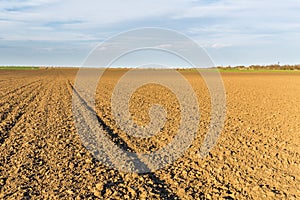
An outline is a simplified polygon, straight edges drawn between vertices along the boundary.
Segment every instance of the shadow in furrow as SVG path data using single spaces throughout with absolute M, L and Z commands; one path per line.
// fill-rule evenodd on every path
M 162 180 L 153 173 L 149 167 L 138 158 L 137 154 L 133 154 L 131 157 L 134 164 L 135 168 L 144 169 L 144 171 L 149 171 L 148 173 L 140 174 L 138 175 L 143 176 L 149 178 L 152 180 L 153 184 L 148 186 L 153 188 L 153 191 L 157 194 L 163 199 L 179 199 L 179 197 L 175 194 L 171 193 L 167 188 L 169 187 L 167 183 L 163 180 Z M 106 132 L 108 137 L 117 145 L 123 150 L 126 151 L 130 152 L 134 152 L 134 151 L 119 135 L 114 133 L 113 129 L 108 126 L 96 113 L 94 109 L 89 106 L 87 102 L 83 99 L 73 86 L 72 84 L 71 86 L 73 91 L 73 95 L 75 93 L 83 104 L 87 109 L 95 114 L 98 122 L 103 128 Z M 120 184 L 120 182 L 112 183 L 114 182 L 110 182 L 106 184 L 105 183 L 102 193 L 104 194 L 107 189 L 107 188 Z

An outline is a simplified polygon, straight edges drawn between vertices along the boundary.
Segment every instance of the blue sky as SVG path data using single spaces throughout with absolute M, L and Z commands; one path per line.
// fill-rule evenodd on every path
M 300 0 L 294 0 L 210 0 L 112 0 L 108 1 L 96 0 L 85 1 L 81 0 L 0 0 L 0 65 L 19 65 L 80 66 L 91 50 L 100 42 L 120 32 L 141 27 L 161 27 L 179 31 L 189 36 L 206 49 L 216 65 L 236 65 L 269 64 L 280 62 L 282 64 L 300 64 Z

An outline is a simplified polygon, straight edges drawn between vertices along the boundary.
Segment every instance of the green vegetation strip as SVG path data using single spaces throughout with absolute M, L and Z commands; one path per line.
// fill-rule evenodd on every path
M 0 66 L 0 70 L 35 70 L 40 68 L 38 67 L 33 67 L 27 66 L 29 67 L 25 66 L 27 67 L 23 66 Z

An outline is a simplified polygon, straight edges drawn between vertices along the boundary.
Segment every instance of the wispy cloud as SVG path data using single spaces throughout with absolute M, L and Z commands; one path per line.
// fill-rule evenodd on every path
M 2 51 L 5 46 L 11 46 L 12 41 L 29 45 L 28 47 L 36 45 L 36 42 L 43 42 L 42 47 L 38 46 L 33 48 L 48 51 L 50 56 L 57 48 L 63 51 L 58 42 L 63 43 L 69 51 L 73 45 L 77 44 L 83 49 L 87 49 L 97 41 L 101 41 L 121 31 L 142 26 L 154 26 L 170 28 L 183 32 L 197 41 L 206 48 L 218 53 L 225 49 L 233 53 L 239 53 L 241 48 L 260 48 L 264 45 L 270 48 L 270 52 L 274 51 L 274 45 L 281 46 L 290 46 L 291 51 L 296 49 L 297 44 L 300 48 L 300 0 L 276 0 L 272 1 L 262 0 L 170 0 L 154 0 L 150 1 L 142 0 L 113 0 L 109 1 L 97 0 L 86 1 L 82 0 L 67 0 L 63 1 L 57 0 L 0 0 L 0 43 Z M 15 51 L 21 50 L 14 45 Z M 262 52 L 256 57 L 263 57 Z

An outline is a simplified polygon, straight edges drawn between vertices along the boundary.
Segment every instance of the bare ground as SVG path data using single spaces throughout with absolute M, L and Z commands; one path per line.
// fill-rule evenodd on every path
M 197 138 L 185 154 L 173 164 L 154 172 L 145 174 L 124 173 L 108 167 L 97 161 L 83 145 L 74 125 L 72 106 L 73 86 L 77 70 L 71 69 L 47 69 L 49 70 L 0 71 L 0 199 L 30 198 L 35 199 L 98 199 L 117 198 L 124 199 L 273 199 L 300 199 L 300 73 L 233 73 L 227 72 L 222 74 L 227 97 L 227 115 L 224 128 L 217 144 L 206 158 L 200 160 L 198 153 L 209 125 L 210 117 L 210 103 L 209 94 L 204 82 L 199 75 L 191 71 L 182 72 L 192 86 L 198 98 L 201 117 Z M 124 70 L 110 70 L 102 77 L 97 93 L 96 107 L 98 116 L 104 126 L 108 127 L 111 132 L 106 134 L 114 143 L 129 151 L 142 152 L 149 152 L 157 150 L 170 142 L 176 133 L 180 119 L 180 109 L 175 95 L 167 88 L 152 84 L 140 87 L 130 101 L 130 111 L 137 124 L 145 125 L 151 120 L 147 114 L 150 107 L 155 103 L 162 104 L 168 112 L 168 119 L 162 131 L 150 139 L 131 138 L 117 126 L 111 114 L 110 99 L 112 91 L 118 80 L 125 72 Z

